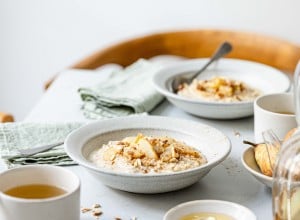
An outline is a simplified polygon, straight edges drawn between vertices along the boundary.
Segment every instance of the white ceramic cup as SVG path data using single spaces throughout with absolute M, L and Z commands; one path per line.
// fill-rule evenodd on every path
M 51 165 L 30 165 L 5 171 L 0 174 L 0 219 L 3 220 L 80 220 L 80 180 L 74 173 L 64 168 Z M 32 184 L 44 184 L 58 187 L 66 191 L 65 193 L 59 196 L 42 199 L 27 199 L 10 196 L 4 193 L 5 191 L 18 186 L 29 185 Z
M 296 122 L 294 106 L 293 95 L 292 93 L 274 93 L 270 94 L 263 95 L 257 98 L 254 103 L 254 125 L 255 141 L 258 143 L 263 141 L 262 132 L 267 130 L 272 129 L 277 136 L 282 140 L 289 130 L 298 126 Z

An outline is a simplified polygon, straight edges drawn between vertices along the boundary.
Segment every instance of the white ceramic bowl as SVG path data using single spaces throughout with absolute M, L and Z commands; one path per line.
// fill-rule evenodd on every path
M 182 217 L 192 213 L 207 212 L 222 214 L 228 215 L 232 217 L 236 220 L 255 220 L 257 219 L 253 212 L 249 209 L 245 207 L 238 204 L 226 201 L 216 200 L 194 200 L 196 201 L 192 201 L 180 204 L 170 209 L 165 215 L 163 219 L 164 220 L 180 220 Z
M 201 68 L 206 63 L 208 59 L 196 59 L 181 61 L 176 64 L 174 64 L 162 69 L 154 76 L 153 81 L 157 91 L 164 95 L 172 103 L 179 108 L 191 114 L 207 118 L 222 119 L 229 119 L 245 117 L 253 115 L 253 101 L 249 101 L 229 103 L 192 99 L 180 96 L 171 92 L 170 85 L 171 81 L 176 75 L 188 72 L 195 72 Z M 211 66 L 198 77 L 200 79 L 208 79 L 214 76 L 222 76 L 241 81 L 254 88 L 260 90 L 262 94 L 281 92 L 287 91 L 290 87 L 290 80 L 285 74 L 276 69 L 269 66 L 258 63 L 236 59 L 227 59 L 223 58 Z
M 226 158 L 230 152 L 231 146 L 229 139 L 223 133 L 212 127 L 202 124 L 190 121 L 173 118 L 157 116 L 131 116 L 127 117 L 96 121 L 86 125 L 74 131 L 66 138 L 65 147 L 67 154 L 75 161 L 82 166 L 105 185 L 121 190 L 138 193 L 159 193 L 171 191 L 186 187 L 198 181 L 214 167 Z M 194 147 L 202 152 L 206 158 L 208 162 L 200 167 L 183 171 L 166 174 L 132 174 L 121 172 L 117 172 L 97 167 L 87 159 L 88 155 L 94 150 L 111 140 L 120 140 L 127 136 L 134 136 L 141 132 L 146 135 L 159 136 L 169 136 L 182 141 Z
M 272 182 L 273 178 L 263 174 L 260 170 L 255 160 L 253 147 L 248 147 L 244 152 L 242 156 L 242 163 L 243 165 L 249 173 L 255 177 L 258 181 L 266 185 L 267 186 L 272 188 Z

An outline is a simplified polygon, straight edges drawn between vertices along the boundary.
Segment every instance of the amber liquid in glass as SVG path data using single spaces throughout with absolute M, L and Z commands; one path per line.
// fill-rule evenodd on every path
M 66 193 L 66 191 L 58 187 L 50 185 L 38 184 L 32 184 L 28 185 L 24 185 L 15 187 L 8 190 L 4 192 L 6 194 L 15 197 L 29 199 L 42 199 L 54 197 L 62 195 Z

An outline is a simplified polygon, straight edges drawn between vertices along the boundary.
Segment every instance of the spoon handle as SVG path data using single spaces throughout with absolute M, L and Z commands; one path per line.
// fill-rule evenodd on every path
M 63 140 L 62 142 L 59 142 L 52 144 L 40 146 L 29 149 L 27 149 L 19 150 L 20 156 L 28 156 L 43 152 L 60 145 L 63 145 L 64 144 Z
M 232 45 L 228 42 L 224 42 L 215 52 L 207 63 L 199 70 L 194 74 L 191 76 L 190 81 L 190 82 L 195 78 L 208 67 L 211 63 L 229 53 L 232 49 Z

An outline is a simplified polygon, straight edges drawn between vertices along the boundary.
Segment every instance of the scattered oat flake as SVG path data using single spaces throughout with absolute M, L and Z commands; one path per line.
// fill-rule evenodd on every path
M 87 213 L 90 212 L 90 214 L 94 217 L 96 218 L 94 219 L 100 219 L 100 216 L 103 214 L 102 207 L 101 205 L 96 203 L 97 204 L 93 204 L 92 208 L 85 207 L 81 208 L 81 212 L 83 213 Z M 131 217 L 130 220 L 138 220 L 138 218 L 134 216 L 135 217 Z M 115 217 L 114 220 L 121 220 L 123 219 L 119 217 Z
M 83 213 L 89 212 L 93 209 L 89 208 L 82 208 L 81 211 Z
M 236 131 L 234 131 L 234 135 L 237 137 L 240 137 L 241 136 L 240 132 Z
M 94 216 L 100 216 L 102 214 L 102 210 L 98 208 L 94 208 L 96 209 L 92 209 L 94 210 L 92 211 Z
M 91 215 L 95 217 L 97 218 L 95 219 L 99 219 L 99 218 L 103 213 L 101 209 L 101 205 L 99 204 L 95 204 L 91 207 L 93 208 L 82 208 L 81 211 L 83 213 L 91 212 Z
M 101 205 L 96 203 L 96 204 L 93 205 L 93 208 L 100 208 L 101 206 Z

